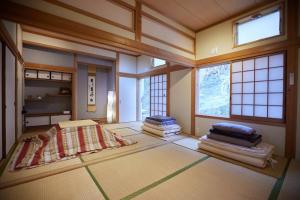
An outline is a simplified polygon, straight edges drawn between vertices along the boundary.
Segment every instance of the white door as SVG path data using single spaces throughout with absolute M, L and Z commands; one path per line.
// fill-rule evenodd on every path
M 136 121 L 137 113 L 137 79 L 135 78 L 120 77 L 119 80 L 119 122 L 125 122 Z
M 6 50 L 6 59 L 5 76 L 6 86 L 5 84 L 6 90 L 6 141 L 6 154 L 10 151 L 15 142 L 15 57 L 7 47 L 6 46 L 5 52 Z

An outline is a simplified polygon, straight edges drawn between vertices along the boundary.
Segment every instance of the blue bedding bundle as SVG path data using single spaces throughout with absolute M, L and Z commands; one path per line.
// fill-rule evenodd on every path
M 158 125 L 170 125 L 177 124 L 176 120 L 172 117 L 164 116 L 150 116 L 152 117 L 147 117 L 145 121 L 151 124 Z
M 212 126 L 212 129 L 208 130 L 211 132 L 207 135 L 208 138 L 216 140 L 233 144 L 241 146 L 250 147 L 256 146 L 258 144 L 262 141 L 262 136 L 258 134 L 256 134 L 256 131 L 252 128 L 246 126 L 229 123 L 217 123 Z

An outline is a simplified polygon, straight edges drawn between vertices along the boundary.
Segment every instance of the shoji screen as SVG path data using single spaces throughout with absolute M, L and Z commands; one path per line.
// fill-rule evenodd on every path
M 150 99 L 151 102 L 150 107 L 151 113 L 150 111 L 151 116 L 158 115 L 166 116 L 167 114 L 167 76 L 166 74 L 163 74 L 159 75 L 151 76 L 150 81 L 150 94 L 151 98 Z
M 266 118 L 279 119 L 284 119 L 284 73 L 285 65 L 283 53 L 276 54 L 234 62 L 232 64 L 232 74 L 231 81 L 232 85 L 231 96 L 231 115 Z
M 15 142 L 15 90 L 15 65 L 16 67 L 15 60 L 16 62 L 15 57 L 10 50 L 6 47 L 5 50 L 5 55 L 6 53 L 5 60 L 5 79 L 6 85 L 5 83 L 6 93 L 5 97 L 6 111 L 6 154 L 8 153 Z

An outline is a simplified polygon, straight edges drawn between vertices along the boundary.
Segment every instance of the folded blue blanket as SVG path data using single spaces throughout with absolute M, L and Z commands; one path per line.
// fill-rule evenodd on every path
M 147 117 L 145 121 L 151 124 L 156 125 L 170 125 L 177 124 L 176 120 L 166 121 L 161 122 L 150 119 L 147 119 Z
M 172 121 L 176 120 L 172 117 L 165 116 L 161 116 L 157 115 L 159 116 L 153 116 L 145 118 L 148 119 L 160 122 Z
M 233 132 L 248 135 L 252 135 L 250 134 L 256 133 L 255 129 L 254 129 L 250 127 L 245 126 L 231 123 L 223 122 L 221 123 L 217 123 L 212 126 L 213 128 L 218 130 L 220 131 Z
M 252 142 L 247 140 L 237 138 L 224 135 L 212 133 L 211 133 L 207 135 L 208 138 L 219 141 L 228 143 L 233 144 L 250 148 L 255 146 L 262 141 L 261 137 L 258 137 L 254 140 Z
M 253 133 L 253 134 L 248 135 L 246 134 L 242 134 L 238 132 L 231 131 L 227 131 L 219 130 L 214 128 L 209 130 L 211 134 L 212 133 L 222 135 L 230 137 L 242 139 L 250 142 L 254 142 L 258 140 L 259 138 L 260 140 L 262 136 L 258 134 Z

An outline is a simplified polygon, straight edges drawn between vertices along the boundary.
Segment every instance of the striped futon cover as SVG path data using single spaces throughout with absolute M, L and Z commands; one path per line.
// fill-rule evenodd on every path
M 115 148 L 130 145 L 137 142 L 126 139 L 120 137 L 113 133 L 107 129 L 99 125 L 94 125 L 92 126 L 86 126 L 66 128 L 62 129 L 58 126 L 55 126 L 45 133 L 34 136 L 23 140 L 21 143 L 11 164 L 10 169 L 13 170 L 24 168 L 29 168 L 40 165 L 60 160 L 67 159 L 74 157 L 82 153 L 89 152 L 89 153 L 98 151 L 103 149 L 110 148 Z

